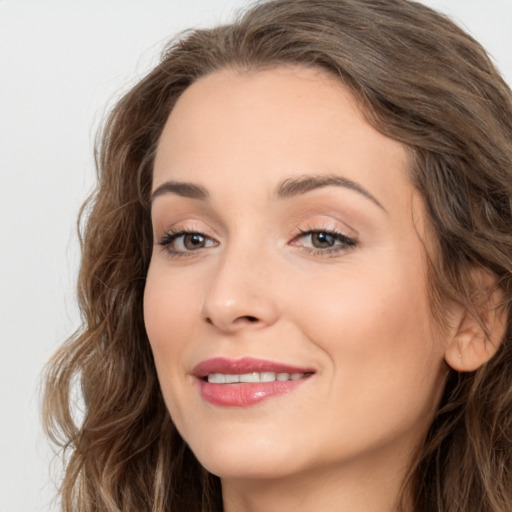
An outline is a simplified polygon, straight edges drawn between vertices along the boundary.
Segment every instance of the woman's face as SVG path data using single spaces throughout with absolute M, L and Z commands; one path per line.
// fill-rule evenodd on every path
M 154 167 L 152 214 L 155 243 L 145 291 L 145 320 L 165 401 L 175 424 L 203 466 L 223 478 L 271 478 L 332 468 L 365 468 L 369 473 L 384 464 L 387 472 L 401 471 L 426 433 L 439 400 L 445 377 L 444 341 L 433 327 L 427 296 L 424 209 L 407 176 L 407 152 L 401 144 L 380 134 L 367 123 L 344 86 L 315 69 L 282 68 L 255 72 L 220 71 L 203 78 L 186 90 L 170 115 L 161 138 Z

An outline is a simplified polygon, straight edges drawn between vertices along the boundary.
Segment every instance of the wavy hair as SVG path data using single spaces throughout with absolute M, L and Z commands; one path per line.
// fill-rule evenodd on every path
M 470 309 L 475 300 L 470 278 L 471 268 L 484 268 L 495 276 L 508 312 L 512 298 L 512 94 L 481 46 L 453 22 L 421 4 L 406 0 L 272 0 L 254 5 L 232 23 L 212 29 L 190 31 L 168 45 L 159 65 L 121 99 L 104 125 L 97 153 L 98 187 L 81 212 L 82 263 L 77 287 L 83 325 L 58 351 L 47 367 L 43 417 L 48 434 L 65 453 L 65 471 L 60 490 L 63 512 L 218 512 L 223 509 L 219 478 L 204 471 L 177 432 L 164 405 L 143 320 L 143 291 L 153 243 L 150 225 L 149 200 L 154 155 L 163 126 L 181 93 L 198 78 L 226 67 L 255 70 L 282 65 L 318 67 L 338 78 L 353 93 L 369 123 L 382 133 L 405 144 L 411 154 L 410 178 L 423 197 L 438 250 L 429 263 L 432 311 L 442 321 L 443 301 L 456 300 Z M 505 335 L 498 353 L 477 371 L 463 374 L 451 370 L 439 410 L 405 484 L 417 512 L 510 512 L 512 505 L 512 323 L 509 316 Z M 74 422 L 73 392 L 78 385 L 83 400 L 84 418 Z

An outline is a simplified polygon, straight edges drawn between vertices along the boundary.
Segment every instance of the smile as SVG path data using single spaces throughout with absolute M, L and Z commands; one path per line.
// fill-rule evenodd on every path
M 276 362 L 251 358 L 244 358 L 235 360 L 220 358 L 215 358 L 204 361 L 195 367 L 193 372 L 199 383 L 200 396 L 207 402 L 216 406 L 227 407 L 248 407 L 259 403 L 264 400 L 294 391 L 297 387 L 309 379 L 316 372 L 309 368 L 300 368 Z
M 252 373 L 236 374 L 232 374 L 212 373 L 208 374 L 207 379 L 208 383 L 221 384 L 244 383 L 253 383 L 278 381 L 282 382 L 287 381 L 295 381 L 303 378 L 308 374 L 304 373 L 291 373 L 259 372 L 250 372 Z

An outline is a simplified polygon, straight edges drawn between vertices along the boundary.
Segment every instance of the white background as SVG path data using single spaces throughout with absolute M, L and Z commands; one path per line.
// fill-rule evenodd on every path
M 169 37 L 186 28 L 211 25 L 228 20 L 236 9 L 249 3 L 241 0 L 0 0 L 0 512 L 25 512 L 57 510 L 50 502 L 55 491 L 50 478 L 51 452 L 40 430 L 40 382 L 42 367 L 53 351 L 78 325 L 74 286 L 79 260 L 75 223 L 79 207 L 94 183 L 93 146 L 95 132 L 108 107 L 130 86 L 158 61 L 159 52 Z M 453 16 L 484 44 L 509 82 L 512 83 L 512 0 L 430 0 L 424 2 Z

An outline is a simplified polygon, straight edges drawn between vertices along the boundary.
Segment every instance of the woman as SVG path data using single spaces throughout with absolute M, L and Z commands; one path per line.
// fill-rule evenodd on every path
M 422 5 L 402 0 L 273 0 L 250 9 L 232 25 L 193 32 L 169 46 L 160 65 L 120 101 L 105 126 L 99 157 L 99 189 L 88 205 L 79 288 L 85 327 L 61 349 L 49 366 L 45 412 L 49 433 L 70 452 L 62 489 L 63 510 L 242 511 L 256 510 L 509 511 L 512 505 L 511 464 L 511 326 L 508 310 L 512 293 L 512 95 L 479 44 L 445 18 Z M 71 382 L 79 376 L 86 410 L 82 424 L 74 426 L 70 406 Z

